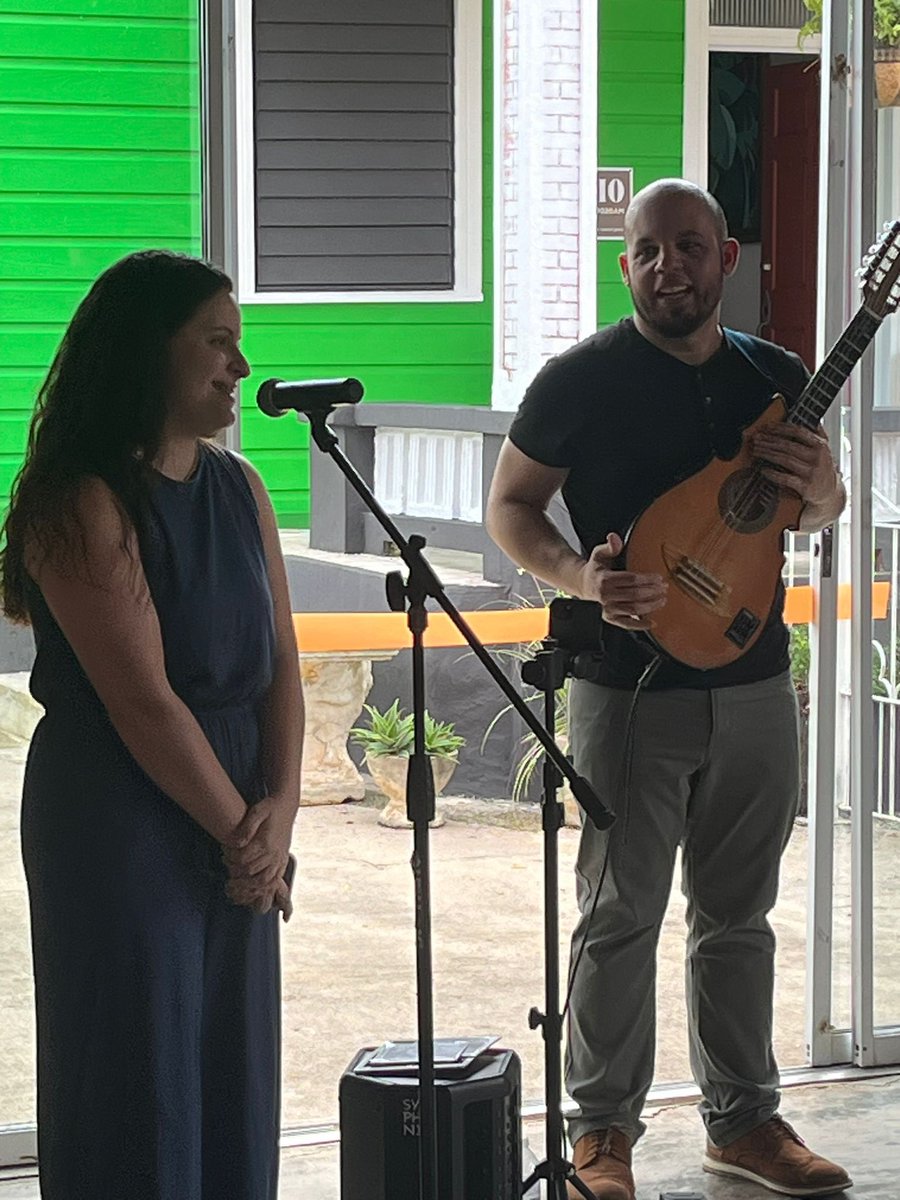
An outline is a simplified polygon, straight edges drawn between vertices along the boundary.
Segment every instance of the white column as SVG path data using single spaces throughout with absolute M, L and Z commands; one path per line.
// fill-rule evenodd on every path
M 594 305 L 584 299 L 585 287 L 595 287 L 594 272 L 585 269 L 586 254 L 594 252 L 592 208 L 584 204 L 584 189 L 593 189 L 593 178 L 585 180 L 585 162 L 595 161 L 596 120 L 589 119 L 596 105 L 596 92 L 585 93 L 585 59 L 596 57 L 596 0 L 550 0 L 544 5 L 528 0 L 497 0 L 496 17 L 497 42 L 495 104 L 497 127 L 495 250 L 495 349 L 493 407 L 511 409 L 517 405 L 528 383 L 546 359 L 576 343 L 585 333 L 586 305 L 593 322 Z M 586 36 L 585 18 L 595 34 L 590 41 Z M 597 66 L 589 64 L 587 74 L 594 80 Z M 586 159 L 584 135 L 592 139 Z

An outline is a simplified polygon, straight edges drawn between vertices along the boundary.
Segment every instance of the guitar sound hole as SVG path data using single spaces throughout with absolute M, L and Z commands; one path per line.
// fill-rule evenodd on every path
M 765 528 L 773 520 L 778 504 L 778 488 L 769 481 L 760 477 L 756 469 L 748 468 L 734 473 L 728 477 L 720 490 L 718 500 L 720 516 L 728 527 L 739 533 L 754 534 Z

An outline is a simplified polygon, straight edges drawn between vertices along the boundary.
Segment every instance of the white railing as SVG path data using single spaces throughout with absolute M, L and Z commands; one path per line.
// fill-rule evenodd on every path
M 785 542 L 785 563 L 783 571 L 783 579 L 786 587 L 809 583 L 810 575 L 811 535 L 807 533 L 797 533 L 788 531 Z
M 482 434 L 473 432 L 389 427 L 379 427 L 375 434 L 374 490 L 378 499 L 389 513 L 440 519 L 478 522 L 482 521 Z
M 898 721 L 900 717 L 900 704 L 895 696 L 890 698 L 874 697 L 876 708 L 876 798 L 875 811 L 880 815 L 900 819 L 900 799 L 897 792 Z
M 877 524 L 874 529 L 876 545 L 874 567 L 875 579 L 890 582 L 890 598 L 886 617 L 876 622 L 873 629 L 872 698 L 875 708 L 875 813 L 900 820 L 900 660 L 900 524 Z M 786 559 L 783 574 L 785 586 L 804 585 L 810 580 L 811 535 L 788 533 L 786 540 Z M 850 705 L 849 663 L 839 664 L 841 728 L 850 728 L 846 717 Z M 839 776 L 848 781 L 848 773 L 839 768 Z M 846 639 L 840 638 L 839 645 L 847 652 Z M 845 798 L 838 803 L 845 808 L 849 798 Z

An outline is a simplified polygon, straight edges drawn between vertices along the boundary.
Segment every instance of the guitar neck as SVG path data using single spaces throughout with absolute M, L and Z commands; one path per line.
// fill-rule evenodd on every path
M 847 379 L 856 363 L 872 340 L 883 319 L 873 313 L 863 304 L 819 368 L 809 381 L 787 416 L 788 423 L 801 425 L 810 429 L 816 429 L 825 413 Z

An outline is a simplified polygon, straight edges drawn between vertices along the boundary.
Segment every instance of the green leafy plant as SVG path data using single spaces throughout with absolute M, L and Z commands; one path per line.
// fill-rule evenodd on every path
M 895 0 L 875 0 L 874 30 L 876 39 L 888 45 L 900 45 L 900 4 Z
M 808 713 L 810 700 L 809 693 L 810 653 L 809 627 L 806 623 L 790 626 L 790 667 L 792 677 L 804 715 Z M 889 657 L 879 642 L 873 640 L 872 679 L 872 696 L 888 696 L 895 680 L 900 679 L 900 646 L 897 651 L 898 659 L 893 680 L 890 674 Z
M 522 751 L 517 763 L 513 779 L 512 798 L 514 802 L 521 801 L 525 796 L 534 775 L 544 756 L 544 748 L 530 729 L 520 740 Z M 562 687 L 555 692 L 555 722 L 554 737 L 557 744 L 564 749 L 568 744 L 568 701 L 571 679 L 567 676 Z M 536 692 L 530 700 L 539 699 L 543 704 L 543 692 Z
M 518 802 L 524 799 L 535 772 L 543 758 L 544 751 L 535 734 L 529 730 L 520 739 L 521 750 L 513 772 L 512 801 Z M 553 599 L 566 596 L 564 592 L 542 584 L 536 577 L 531 576 L 534 593 L 533 597 L 517 596 L 509 606 L 513 608 L 547 608 Z M 555 709 L 555 739 L 560 745 L 567 746 L 568 730 L 568 694 L 570 681 L 568 677 L 556 694 Z M 541 646 L 539 640 L 493 650 L 494 657 L 514 661 L 520 664 L 532 659 Z M 482 753 L 491 734 L 502 718 L 513 711 L 513 706 L 507 703 L 496 713 L 489 723 L 482 738 L 480 748 Z M 532 690 L 522 697 L 528 705 L 543 704 L 543 692 Z M 519 574 L 526 573 L 521 568 Z
M 809 628 L 807 624 L 797 624 L 790 626 L 790 639 L 789 648 L 791 673 L 794 684 L 798 691 L 808 691 L 810 660 Z
M 900 45 L 900 0 L 873 0 L 874 10 L 874 36 L 876 41 L 884 45 Z M 823 0 L 804 0 L 804 5 L 810 13 L 810 17 L 799 30 L 798 41 L 801 47 L 808 37 L 820 33 L 822 28 Z
M 368 725 L 356 726 L 350 730 L 351 741 L 363 748 L 368 757 L 389 756 L 410 756 L 414 747 L 414 717 L 400 709 L 399 700 L 395 700 L 389 708 L 382 711 L 371 705 L 363 705 L 369 721 Z M 465 745 L 465 739 L 455 732 L 454 724 L 437 720 L 426 711 L 424 715 L 425 752 L 432 757 L 456 758 L 459 750 Z
M 892 671 L 889 651 L 879 642 L 873 639 L 873 665 L 872 669 L 873 683 L 873 697 L 881 696 L 896 700 L 900 679 L 900 646 L 896 647 L 895 659 Z
M 436 720 L 426 711 L 424 715 L 426 753 L 434 757 L 456 758 L 459 750 L 465 745 L 465 738 L 455 732 L 454 725 L 450 722 L 441 722 Z M 412 724 L 412 715 L 409 720 Z

